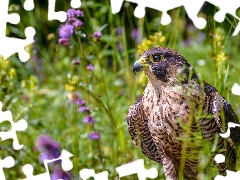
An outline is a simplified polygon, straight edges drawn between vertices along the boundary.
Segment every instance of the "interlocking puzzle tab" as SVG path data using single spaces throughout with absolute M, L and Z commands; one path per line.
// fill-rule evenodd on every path
M 116 168 L 117 173 L 118 171 L 119 177 L 119 178 L 130 175 L 135 174 L 137 174 L 139 179 L 140 180 L 145 180 L 147 178 L 156 178 L 158 174 L 156 168 L 151 168 L 147 170 L 144 167 L 144 160 L 142 159 L 138 159 L 140 160 L 137 160 L 128 164 L 126 164 Z
M 48 5 L 48 20 L 58 20 L 62 22 L 66 21 L 67 17 L 66 13 L 63 11 L 55 12 L 55 6 L 56 0 L 49 0 Z
M 0 3 L 0 28 L 0 55 L 1 55 L 6 59 L 13 54 L 17 52 L 20 60 L 24 62 L 28 60 L 30 56 L 29 55 L 24 49 L 26 46 L 34 42 L 33 38 L 35 34 L 35 30 L 31 27 L 27 27 L 25 30 L 26 39 L 22 39 L 6 37 L 6 23 L 8 22 L 12 24 L 18 24 L 20 20 L 20 16 L 16 13 L 8 14 L 8 10 L 9 0 L 1 0 Z
M 234 95 L 240 96 L 240 87 L 236 82 L 232 87 L 232 89 L 231 90 Z M 239 27 L 240 27 L 240 26 L 239 25 Z M 239 28 L 239 30 L 240 30 L 240 29 Z
M 81 1 L 79 0 L 71 0 L 71 4 L 70 4 L 72 8 L 79 8 L 81 5 Z
M 11 130 L 10 130 L 6 132 L 0 132 L 0 137 L 2 140 L 3 141 L 9 139 L 13 139 L 13 148 L 16 150 L 20 150 L 23 146 L 24 145 L 20 145 L 18 139 L 16 132 L 19 131 L 23 131 L 27 129 L 28 125 L 26 121 L 27 120 L 22 119 L 17 122 L 14 122 L 12 116 L 11 112 L 9 111 L 2 111 L 2 102 L 0 102 L 0 123 L 2 123 L 4 121 L 9 121 L 11 124 Z
M 226 0 L 208 0 L 208 2 L 214 5 L 219 7 L 221 9 L 215 14 L 214 19 L 219 22 L 223 22 L 225 17 L 227 13 L 231 14 L 232 16 L 239 20 L 238 24 L 234 31 L 233 36 L 235 36 L 239 33 L 240 29 L 240 16 L 239 18 L 236 14 L 236 10 L 240 7 L 240 1 L 232 0 L 224 1 Z
M 237 172 L 226 170 L 226 174 L 228 175 L 224 176 L 218 175 L 213 179 L 216 180 L 238 179 L 240 178 L 240 171 Z M 228 128 L 226 132 L 224 133 L 219 133 L 222 138 L 228 138 L 230 136 L 230 132 L 231 132 L 230 128 L 240 127 L 240 125 L 239 124 L 231 123 L 233 122 L 228 122 Z M 219 163 L 223 163 L 225 160 L 225 156 L 221 154 L 217 154 L 214 158 L 215 162 L 219 164 Z
M 6 180 L 5 177 L 3 170 L 3 168 L 9 168 L 13 167 L 15 163 L 13 157 L 9 156 L 3 159 L 0 159 L 0 179 L 2 180 Z
M 22 167 L 22 170 L 23 172 L 26 176 L 26 178 L 21 180 L 51 180 L 50 177 L 50 173 L 48 168 L 48 164 L 56 161 L 61 160 L 61 166 L 64 171 L 68 171 L 72 169 L 73 165 L 70 159 L 73 155 L 67 151 L 63 149 L 60 156 L 58 158 L 50 160 L 44 160 L 44 166 L 46 170 L 46 172 L 41 174 L 35 175 L 33 175 L 33 166 L 31 164 L 27 164 Z
M 163 25 L 167 25 L 171 22 L 171 18 L 168 14 L 167 11 L 182 6 L 184 6 L 189 18 L 192 19 L 193 22 L 196 27 L 200 29 L 204 28 L 206 25 L 206 20 L 202 18 L 197 16 L 201 8 L 206 1 L 202 0 L 167 0 L 169 1 L 163 0 L 157 0 L 159 1 L 151 0 L 125 0 L 126 1 L 138 4 L 134 12 L 134 15 L 139 18 L 140 18 L 144 17 L 145 13 L 145 9 L 146 7 L 161 11 L 162 11 L 162 15 L 161 22 Z M 240 7 L 240 1 L 232 0 L 228 1 L 222 0 L 207 0 L 207 2 L 219 7 L 221 9 L 215 14 L 214 18 L 216 21 L 221 22 L 223 21 L 227 13 L 229 13 L 240 21 L 240 16 L 239 18 L 236 14 L 236 10 Z M 124 0 L 111 0 L 112 13 L 114 14 L 120 11 L 122 5 L 124 1 Z M 239 22 L 233 34 L 233 36 L 235 36 L 239 33 L 240 29 L 240 22 Z
M 239 179 L 240 175 L 240 171 L 236 172 L 231 171 L 227 170 L 226 171 L 226 176 L 217 175 L 214 179 L 215 180 L 235 180 Z
M 83 178 L 81 179 L 86 180 L 91 177 L 92 177 L 96 180 L 108 180 L 108 172 L 106 171 L 96 174 L 94 169 L 83 169 L 79 172 L 80 178 Z
M 15 53 L 18 53 L 19 58 L 22 62 L 26 62 L 30 57 L 30 55 L 26 52 L 24 48 L 28 45 L 33 43 L 34 41 L 34 36 L 36 32 L 34 28 L 32 27 L 26 27 L 24 32 L 26 37 L 26 39 L 22 39 L 16 38 L 6 37 L 6 26 L 7 22 L 11 23 L 12 24 L 17 24 L 20 22 L 20 18 L 19 14 L 15 13 L 9 14 L 8 13 L 9 0 L 1 0 L 0 3 L 0 55 L 1 55 L 6 59 Z M 55 6 L 56 0 L 47 0 L 49 1 L 48 6 L 48 20 L 58 20 L 62 22 L 64 22 L 65 21 L 67 17 L 66 12 L 63 11 L 55 12 Z M 32 0 L 25 0 L 24 5 L 24 9 L 28 11 L 33 10 L 34 8 L 34 1 Z M 71 0 L 71 7 L 77 8 L 81 6 L 81 1 L 79 0 Z
M 48 20 L 51 20 L 49 21 L 56 19 L 54 20 L 58 20 L 62 22 L 66 21 L 67 17 L 66 12 L 63 11 L 55 12 L 55 6 L 56 0 L 49 0 L 48 7 Z M 71 7 L 75 8 L 79 8 L 81 5 L 81 1 L 79 0 L 71 0 Z
M 219 133 L 221 137 L 226 138 L 228 138 L 230 135 L 230 128 L 240 127 L 240 125 L 235 123 L 229 122 L 228 123 L 228 128 L 226 132 L 224 133 Z
M 34 4 L 33 0 L 25 0 L 24 5 L 24 9 L 28 11 L 35 9 L 34 8 Z

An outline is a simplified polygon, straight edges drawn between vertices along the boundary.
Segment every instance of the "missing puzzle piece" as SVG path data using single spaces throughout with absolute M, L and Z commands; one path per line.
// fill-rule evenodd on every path
M 26 121 L 27 120 L 22 119 L 17 122 L 14 122 L 12 117 L 12 113 L 9 111 L 2 111 L 2 102 L 0 102 L 0 123 L 4 122 L 5 121 L 9 121 L 11 125 L 11 129 L 9 131 L 5 132 L 0 132 L 0 137 L 2 140 L 3 141 L 9 139 L 13 139 L 13 148 L 16 150 L 20 150 L 23 146 L 24 145 L 20 145 L 18 139 L 16 132 L 19 131 L 23 131 L 27 129 L 28 125 Z
M 81 179 L 86 180 L 91 177 L 95 178 L 93 179 L 96 180 L 108 180 L 108 172 L 106 171 L 99 173 L 96 174 L 94 169 L 83 169 L 79 172 L 80 178 L 83 178 Z
M 5 36 L 1 37 L 0 35 L 0 42 L 1 40 L 0 47 L 0 55 L 1 55 L 6 59 L 15 53 L 18 53 L 19 58 L 22 62 L 26 62 L 30 57 L 30 55 L 26 52 L 25 47 L 30 44 L 34 42 L 33 38 L 35 34 L 35 29 L 31 27 L 27 27 L 25 30 L 26 39 L 22 39 L 6 37 Z
M 22 167 L 22 170 L 23 172 L 26 176 L 26 178 L 21 180 L 51 180 L 49 171 L 48 164 L 56 161 L 61 160 L 61 166 L 64 171 L 68 171 L 72 169 L 73 167 L 73 165 L 70 159 L 73 155 L 67 151 L 63 149 L 60 156 L 58 158 L 50 160 L 44 160 L 44 166 L 46 170 L 46 172 L 41 174 L 35 175 L 33 175 L 33 170 L 34 170 L 32 165 L 31 164 L 27 164 Z
M 0 44 L 0 55 L 1 55 L 6 59 L 15 53 L 18 53 L 19 58 L 22 62 L 26 62 L 29 59 L 30 55 L 26 52 L 24 48 L 35 41 L 33 39 L 35 34 L 36 33 L 34 28 L 32 27 L 28 27 L 25 29 L 25 33 L 26 39 L 22 39 L 6 37 L 6 26 L 7 22 L 11 23 L 12 24 L 18 24 L 20 20 L 20 16 L 16 13 L 8 14 L 8 10 L 9 0 L 5 0 L 0 2 L 0 17 L 4 17 L 5 18 L 0 18 Z
M 171 18 L 167 12 L 168 11 L 181 6 L 184 6 L 189 17 L 192 20 L 196 27 L 201 29 L 205 27 L 206 25 L 206 20 L 202 18 L 197 16 L 201 8 L 205 1 L 206 0 L 199 0 L 195 1 L 189 0 L 167 0 L 169 1 L 161 0 L 157 1 L 153 0 L 147 0 L 149 1 L 141 0 L 126 0 L 126 1 L 138 4 L 134 12 L 134 15 L 139 18 L 143 18 L 145 15 L 145 9 L 146 7 L 157 10 L 162 12 L 161 24 L 166 25 L 170 23 L 171 22 Z M 120 11 L 122 5 L 124 0 L 111 0 L 112 12 L 114 14 Z
M 240 16 L 239 18 L 236 14 L 237 9 L 240 7 L 240 1 L 238 0 L 230 0 L 226 1 L 214 0 L 206 0 L 210 3 L 220 8 L 220 10 L 214 15 L 214 19 L 219 22 L 223 22 L 226 16 L 226 14 L 230 14 L 235 18 L 239 20 L 238 24 L 235 29 L 232 35 L 235 36 L 239 33 L 240 29 Z
M 117 173 L 118 171 L 119 177 L 119 178 L 130 175 L 135 174 L 137 174 L 139 179 L 140 180 L 145 180 L 147 178 L 156 178 L 158 174 L 156 168 L 151 168 L 147 170 L 144 167 L 144 160 L 142 159 L 140 159 L 135 161 L 121 166 L 116 168 Z
M 4 173 L 3 168 L 9 168 L 13 167 L 15 163 L 13 157 L 9 156 L 3 159 L 0 159 L 0 179 L 2 180 L 6 180 L 5 177 Z
M 125 0 L 126 1 L 138 4 L 134 12 L 134 15 L 139 18 L 143 18 L 145 15 L 145 9 L 146 7 L 157 10 L 162 12 L 161 24 L 166 25 L 170 23 L 171 22 L 171 18 L 167 12 L 168 11 L 175 8 L 182 6 L 184 6 L 185 9 L 188 16 L 193 22 L 196 27 L 200 29 L 203 29 L 206 25 L 207 21 L 203 18 L 197 16 L 199 12 L 206 0 L 194 0 L 196 1 L 190 0 L 157 0 L 159 1 L 151 0 L 146 1 L 144 0 Z M 214 18 L 216 21 L 221 22 L 223 21 L 227 13 L 231 14 L 233 16 L 239 20 L 240 20 L 240 16 L 239 18 L 236 14 L 236 10 L 240 7 L 240 1 L 232 0 L 227 1 L 213 0 L 208 0 L 206 1 L 218 7 L 221 9 L 215 14 Z M 115 14 L 119 12 L 121 8 L 124 1 L 124 0 L 116 0 L 111 0 L 111 3 L 112 13 Z M 240 22 L 239 22 L 233 34 L 233 36 L 235 36 L 239 33 L 240 29 Z
M 226 174 L 228 175 L 225 176 L 217 175 L 214 180 L 236 180 L 240 178 L 240 171 L 236 172 L 231 171 L 227 170 L 226 169 Z

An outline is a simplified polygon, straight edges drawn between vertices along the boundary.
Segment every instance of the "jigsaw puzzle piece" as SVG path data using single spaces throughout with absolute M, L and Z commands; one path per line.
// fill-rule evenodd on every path
M 5 176 L 4 173 L 3 168 L 9 168 L 13 167 L 15 163 L 13 157 L 9 156 L 3 159 L 0 159 L 0 178 L 1 180 L 5 180 Z
M 79 0 L 71 0 L 71 3 L 70 4 L 72 8 L 79 8 L 81 5 L 81 1 Z
M 70 159 L 73 155 L 67 151 L 63 149 L 60 156 L 57 158 L 49 160 L 44 160 L 44 164 L 46 171 L 47 172 L 37 175 L 33 175 L 33 169 L 32 165 L 28 164 L 24 165 L 22 168 L 22 170 L 26 177 L 27 178 L 21 180 L 50 180 L 50 175 L 48 165 L 50 163 L 55 162 L 59 160 L 61 160 L 61 166 L 64 171 L 68 171 L 72 169 L 73 165 Z
M 144 17 L 145 13 L 145 9 L 146 7 L 160 11 L 162 11 L 163 14 L 162 15 L 161 23 L 164 25 L 166 25 L 170 23 L 171 22 L 171 18 L 168 14 L 167 11 L 179 7 L 183 5 L 185 0 L 167 0 L 169 1 L 161 0 L 156 1 L 154 0 L 126 0 L 126 1 L 138 4 L 135 10 L 134 11 L 134 15 L 139 18 L 140 18 Z M 114 14 L 120 11 L 121 8 L 124 0 L 111 0 L 111 6 L 113 15 Z
M 18 53 L 19 57 L 22 62 L 24 62 L 28 60 L 30 56 L 29 55 L 25 50 L 24 48 L 28 45 L 34 42 L 33 38 L 35 34 L 35 32 L 34 28 L 30 27 L 26 28 L 25 31 L 26 39 L 22 39 L 6 37 L 6 26 L 7 22 L 11 23 L 12 24 L 18 24 L 20 20 L 20 16 L 16 13 L 8 14 L 8 8 L 9 0 L 2 0 L 4 1 L 0 1 L 0 17 L 4 17 L 5 18 L 0 18 L 0 44 L 0 55 L 1 55 L 6 59 L 10 56 L 15 53 Z
M 233 33 L 232 36 L 234 36 L 238 35 L 238 34 L 240 30 L 240 22 L 239 20 L 238 24 Z
M 21 180 L 51 180 L 50 177 L 50 175 L 48 167 L 45 166 L 46 170 L 46 172 L 41 174 L 35 175 L 33 175 L 33 166 L 31 164 L 27 164 L 23 166 L 22 169 L 23 172 L 26 176 L 26 178 Z
M 228 122 L 228 128 L 226 132 L 224 133 L 219 133 L 222 138 L 228 138 L 230 135 L 230 130 L 231 132 L 230 128 L 240 127 L 240 125 L 232 122 Z
M 226 176 L 218 175 L 213 179 L 216 180 L 238 179 L 240 178 L 240 171 L 237 172 L 226 170 Z M 230 135 L 230 131 L 231 132 L 230 128 L 240 127 L 240 125 L 235 123 L 229 122 L 228 123 L 228 128 L 226 132 L 227 133 L 219 133 L 222 138 L 227 138 L 227 140 Z M 214 159 L 217 164 L 224 163 L 225 161 L 225 156 L 221 154 L 216 154 L 214 158 Z
M 226 1 L 214 0 L 208 0 L 208 2 L 214 5 L 219 7 L 221 9 L 214 15 L 214 19 L 219 22 L 223 22 L 227 13 L 231 14 L 234 17 L 239 20 L 238 24 L 234 31 L 233 36 L 235 36 L 239 33 L 240 29 L 240 16 L 239 18 L 236 14 L 237 9 L 240 7 L 240 1 L 238 0 L 230 0 Z
M 44 160 L 44 164 L 46 165 L 53 162 L 60 160 L 61 160 L 61 166 L 64 171 L 68 171 L 72 169 L 73 165 L 71 159 L 70 161 L 70 157 L 74 156 L 73 155 L 67 151 L 63 149 L 61 152 L 61 155 L 57 158 L 50 160 Z
M 196 27 L 200 29 L 202 29 L 206 26 L 206 22 L 207 23 L 205 19 L 197 16 L 205 1 L 206 0 L 193 0 L 195 1 L 189 0 L 185 0 L 184 2 L 184 6 L 188 16 L 193 22 Z
M 226 170 L 226 172 L 227 176 L 218 175 L 213 179 L 215 180 L 230 179 L 230 178 L 233 179 L 239 179 L 235 177 L 239 177 L 240 173 L 240 171 L 238 172 L 237 173 L 232 171 Z M 225 161 L 225 156 L 221 154 L 216 154 L 214 158 L 214 159 L 217 164 L 224 163 Z
M 66 21 L 67 17 L 67 16 L 66 12 L 63 11 L 55 12 L 55 6 L 56 0 L 48 0 L 48 19 L 49 21 L 54 20 L 60 20 L 58 21 L 62 22 Z
M 240 96 L 240 86 L 236 83 L 233 85 L 231 90 L 234 95 L 236 95 Z M 239 25 L 239 27 L 240 27 L 240 26 Z M 240 29 L 239 28 L 239 30 L 240 30 Z
M 24 9 L 28 11 L 35 9 L 34 8 L 34 0 L 25 0 L 24 5 Z
M 224 163 L 225 161 L 225 156 L 221 154 L 216 154 L 214 158 L 214 159 L 217 164 Z
M 231 171 L 227 170 L 226 171 L 226 176 L 218 175 L 213 179 L 216 180 L 235 180 L 239 179 L 240 175 L 240 171 L 236 172 Z
M 240 6 L 240 1 L 232 0 L 225 1 L 217 0 L 206 0 L 210 3 L 214 5 L 219 7 L 221 9 L 214 15 L 214 19 L 219 22 L 223 22 L 227 13 L 231 14 L 233 16 L 238 19 L 240 18 L 236 15 L 236 11 Z
M 112 13 L 115 14 L 119 12 L 122 6 L 124 0 L 110 0 Z
M 116 168 L 117 173 L 118 171 L 119 177 L 119 178 L 130 175 L 135 174 L 137 174 L 139 179 L 140 180 L 145 180 L 147 178 L 156 178 L 158 174 L 156 168 L 151 168 L 147 170 L 144 167 L 144 161 L 143 159 L 139 159 L 139 160 L 132 162 L 128 164 L 126 164 Z
M 72 160 L 71 162 L 70 157 L 71 157 L 74 155 L 72 154 L 67 151 L 63 149 L 59 158 L 59 159 L 63 160 L 61 162 L 61 166 L 64 171 L 70 171 L 73 167 Z
M 22 149 L 23 145 L 20 145 L 17 136 L 16 131 L 22 131 L 26 130 L 28 125 L 26 121 L 27 120 L 22 119 L 15 123 L 13 120 L 12 115 L 10 111 L 2 111 L 2 104 L 0 101 L 0 123 L 4 121 L 9 121 L 11 125 L 11 129 L 9 131 L 5 132 L 0 132 L 0 137 L 2 140 L 3 141 L 9 139 L 13 139 L 13 148 L 16 150 Z
M 12 55 L 12 54 L 17 53 L 18 53 L 19 58 L 22 62 L 26 62 L 30 57 L 30 55 L 26 52 L 24 48 L 28 45 L 34 42 L 35 29 L 31 27 L 27 27 L 25 30 L 26 39 L 22 39 L 6 37 L 0 37 L 0 41 L 5 43 L 0 43 L 0 55 L 1 55 L 6 59 Z
M 161 24 L 166 25 L 170 23 L 171 22 L 171 18 L 167 12 L 168 11 L 181 6 L 183 5 L 185 0 L 167 0 L 169 1 L 161 0 L 157 1 L 153 0 L 147 0 L 149 1 L 143 0 L 127 0 L 134 3 L 137 3 L 138 5 L 135 10 L 134 13 L 136 17 L 140 18 L 144 17 L 145 13 L 145 7 L 146 7 L 160 11 L 162 11 L 162 13 Z
M 83 169 L 79 172 L 80 178 L 84 179 L 82 180 L 87 180 L 88 178 L 93 177 L 94 179 L 95 180 L 108 180 L 108 172 L 106 171 L 96 174 L 94 169 Z

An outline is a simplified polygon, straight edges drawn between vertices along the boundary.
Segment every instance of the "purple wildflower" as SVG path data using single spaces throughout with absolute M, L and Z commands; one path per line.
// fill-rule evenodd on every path
M 81 106 L 85 105 L 85 101 L 80 98 L 78 98 L 76 102 L 77 105 Z
M 59 157 L 61 153 L 59 151 L 51 150 L 50 148 L 50 150 L 42 152 L 42 153 L 39 158 L 39 161 L 43 163 L 45 161 L 43 160 L 48 160 L 55 159 Z
M 46 159 L 51 159 L 58 158 L 60 155 L 60 144 L 52 139 L 50 136 L 46 135 L 41 135 L 37 140 L 35 144 L 35 149 L 38 151 L 42 152 L 42 153 L 40 157 L 40 161 L 42 162 Z
M 82 11 L 81 10 L 69 9 L 67 11 L 67 17 L 70 18 L 74 17 L 75 16 L 79 17 L 83 17 L 84 15 Z
M 90 111 L 89 107 L 85 106 L 81 107 L 78 109 L 78 112 L 90 112 Z
M 73 17 L 71 18 L 69 18 L 67 22 L 70 24 L 74 27 L 79 27 L 84 25 L 84 23 L 78 19 Z
M 60 26 L 59 31 L 59 37 L 58 43 L 65 46 L 69 46 L 69 41 L 71 36 L 74 32 L 74 28 L 80 27 L 84 25 L 84 23 L 80 20 L 76 18 L 79 17 L 83 17 L 83 12 L 81 10 L 69 9 L 68 9 L 66 13 L 68 18 L 66 23 Z
M 45 135 L 41 135 L 37 140 L 35 145 L 35 149 L 39 151 L 47 150 L 50 149 L 54 149 L 59 150 L 60 146 L 60 144 L 52 139 L 50 136 L 43 134 Z
M 61 179 L 66 180 L 71 180 L 73 175 L 70 173 L 64 171 L 59 167 L 54 167 L 54 168 L 51 175 L 51 180 L 57 180 Z
M 96 140 L 100 139 L 100 134 L 96 132 L 92 132 L 94 133 L 90 133 L 88 136 L 90 140 Z
M 67 17 L 70 18 L 74 17 L 75 15 L 75 9 L 68 9 L 66 13 L 67 13 Z
M 66 46 L 70 45 L 69 44 L 69 40 L 71 39 L 67 38 L 59 38 L 58 43 L 59 44 Z
M 73 26 L 76 27 L 80 27 L 84 25 L 85 24 L 81 21 L 77 19 L 76 19 L 74 23 L 73 21 Z
M 122 27 L 117 27 L 116 29 L 116 33 L 118 36 L 122 35 Z
M 88 123 L 93 124 L 95 121 L 96 120 L 92 117 L 88 115 L 84 117 L 83 121 L 86 125 Z
M 84 13 L 80 10 L 75 10 L 75 16 L 79 17 L 83 17 L 84 15 Z
M 91 64 L 90 63 L 87 67 L 87 68 L 89 71 L 93 71 L 94 70 L 94 66 Z
M 64 24 L 60 26 L 59 31 L 59 36 L 62 38 L 70 38 L 71 34 L 72 35 L 74 31 L 74 26 L 69 24 Z
M 132 30 L 132 36 L 135 40 L 138 44 L 138 40 L 139 32 L 137 28 L 136 28 Z
M 97 38 L 100 38 L 102 35 L 102 33 L 100 32 L 94 32 L 94 36 Z
M 69 19 L 68 17 L 67 23 L 71 24 L 76 21 L 76 18 L 74 17 L 70 17 Z

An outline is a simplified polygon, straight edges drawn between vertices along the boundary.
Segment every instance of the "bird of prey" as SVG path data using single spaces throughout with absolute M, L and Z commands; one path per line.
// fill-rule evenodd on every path
M 175 51 L 169 48 L 156 47 L 145 51 L 141 54 L 140 59 L 135 62 L 133 69 L 134 72 L 144 71 L 148 79 L 148 84 L 144 91 L 142 98 L 140 98 L 129 108 L 127 118 L 129 133 L 135 146 L 137 146 L 139 137 L 141 146 L 141 150 L 145 156 L 163 165 L 165 175 L 167 180 L 178 180 L 182 162 L 182 175 L 186 178 L 190 180 L 198 179 L 198 153 L 208 141 L 212 147 L 215 141 L 215 154 L 223 154 L 226 158 L 226 162 L 215 164 L 219 170 L 219 174 L 226 175 L 226 169 L 235 170 L 236 162 L 236 146 L 240 141 L 240 127 L 231 128 L 231 135 L 225 139 L 218 135 L 226 132 L 227 124 L 229 122 L 239 123 L 238 119 L 232 107 L 218 92 L 215 88 L 201 79 L 184 57 Z M 201 138 L 194 136 L 194 133 L 200 133 Z M 185 158 L 181 155 L 185 152 Z

